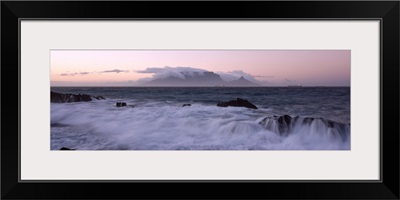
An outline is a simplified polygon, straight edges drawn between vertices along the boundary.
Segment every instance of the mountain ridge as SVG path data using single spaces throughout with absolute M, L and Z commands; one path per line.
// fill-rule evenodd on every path
M 224 81 L 219 74 L 212 72 L 208 72 L 198 73 L 200 72 L 190 73 L 180 72 L 183 78 L 175 76 L 171 76 L 164 78 L 160 78 L 154 79 L 140 85 L 145 86 L 176 86 L 199 87 L 216 87 L 214 86 L 221 87 L 255 87 L 259 85 L 250 81 L 246 79 L 242 76 L 239 79 L 231 81 Z

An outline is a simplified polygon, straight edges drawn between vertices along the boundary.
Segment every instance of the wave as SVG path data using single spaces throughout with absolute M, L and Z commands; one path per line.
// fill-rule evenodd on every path
M 328 137 L 334 139 L 340 139 L 344 142 L 350 139 L 350 123 L 346 124 L 322 118 L 306 117 L 297 116 L 293 117 L 288 115 L 281 116 L 270 116 L 266 117 L 259 122 L 264 127 L 269 130 L 281 135 L 286 136 L 290 134 L 296 133 L 300 132 L 315 136 Z
M 115 100 L 103 100 L 98 101 L 62 104 L 51 103 L 51 149 L 56 150 L 65 147 L 81 150 L 292 150 L 296 149 L 309 150 L 321 150 L 328 149 L 335 150 L 350 149 L 350 124 L 344 124 L 321 118 L 294 117 L 288 116 L 270 116 L 267 109 L 258 110 L 236 107 L 229 107 L 225 108 L 192 102 L 191 106 L 182 107 L 182 104 L 171 101 L 149 102 L 131 100 L 126 103 L 135 107 L 115 107 Z

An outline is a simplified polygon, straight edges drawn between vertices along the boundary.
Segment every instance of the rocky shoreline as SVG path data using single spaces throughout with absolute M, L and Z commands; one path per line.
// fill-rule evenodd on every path
M 86 94 L 65 94 L 53 92 L 51 90 L 51 96 L 50 94 L 51 99 L 51 103 L 62 103 L 81 102 L 86 102 L 94 100 L 92 99 L 100 100 L 105 99 L 104 97 L 100 96 L 93 96 Z

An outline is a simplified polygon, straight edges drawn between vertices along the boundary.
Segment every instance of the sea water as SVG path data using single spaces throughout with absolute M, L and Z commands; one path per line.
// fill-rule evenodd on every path
M 169 87 L 52 87 L 51 91 L 61 93 L 100 95 L 106 98 L 105 100 L 95 100 L 88 102 L 62 103 L 51 103 L 51 150 L 57 150 L 64 147 L 80 150 L 350 150 L 350 87 L 256 87 L 252 88 L 208 87 L 201 88 Z M 301 119 L 311 117 L 316 119 L 311 124 L 296 123 L 289 134 L 279 134 L 275 129 L 267 128 L 262 122 L 264 118 L 284 115 L 297 116 Z M 246 99 L 259 108 L 253 109 L 242 107 L 216 107 L 217 103 L 236 99 L 238 98 Z M 346 126 L 341 128 L 331 127 L 321 123 L 327 120 Z M 116 102 L 126 102 L 128 106 L 124 107 L 116 107 Z M 183 104 L 192 104 L 184 107 Z

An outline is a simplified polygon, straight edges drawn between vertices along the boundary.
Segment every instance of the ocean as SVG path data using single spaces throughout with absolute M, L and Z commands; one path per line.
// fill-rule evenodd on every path
M 106 99 L 86 102 L 60 103 L 51 103 L 51 150 L 58 150 L 63 147 L 79 150 L 350 150 L 350 87 L 255 87 L 251 88 L 243 87 L 239 88 L 225 87 L 114 87 L 52 87 L 51 91 L 60 93 L 100 95 Z M 246 99 L 259 108 L 253 109 L 242 107 L 216 107 L 217 103 L 236 99 L 237 98 Z M 288 115 L 291 120 L 284 123 L 278 117 Z M 116 107 L 116 102 L 127 102 L 127 107 Z M 183 104 L 192 104 L 184 107 Z

